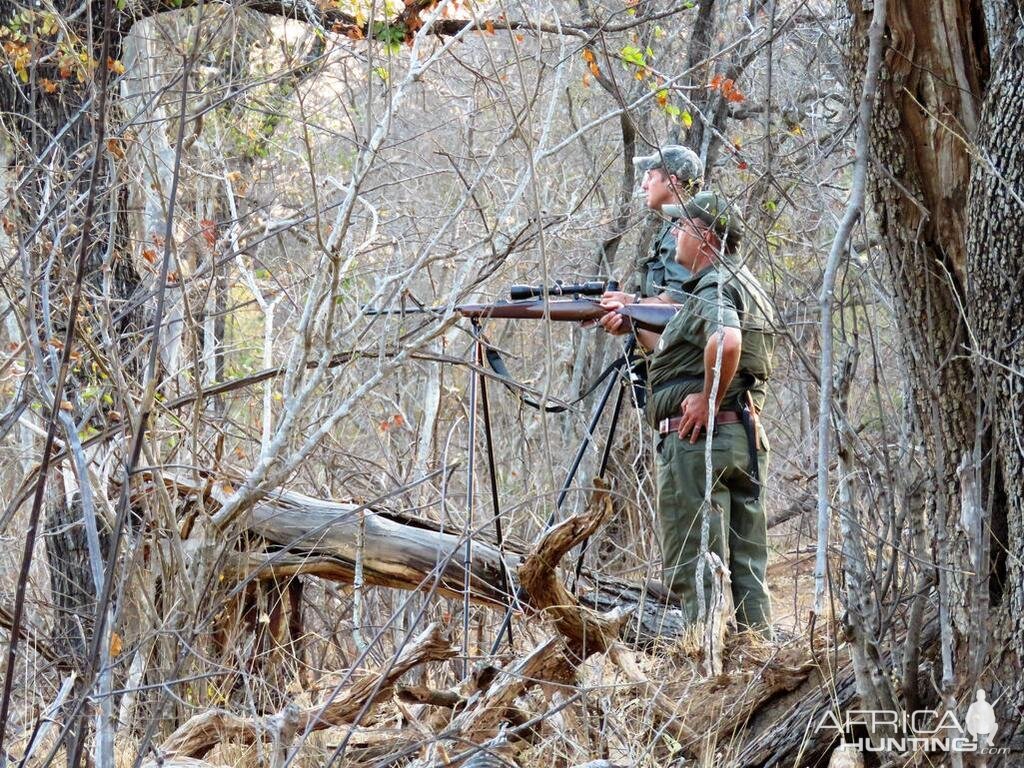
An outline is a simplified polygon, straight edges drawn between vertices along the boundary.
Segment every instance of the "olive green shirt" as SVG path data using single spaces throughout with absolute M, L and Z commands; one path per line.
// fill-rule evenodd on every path
M 709 266 L 683 283 L 683 306 L 667 325 L 649 364 L 647 415 L 650 422 L 655 425 L 661 419 L 678 415 L 680 403 L 686 395 L 703 391 L 704 376 L 704 352 L 708 341 L 721 325 L 741 329 L 742 347 L 738 368 L 722 402 L 722 410 L 736 410 L 741 407 L 740 399 L 749 388 L 757 409 L 762 408 L 766 397 L 766 383 L 771 374 L 774 345 L 775 314 L 770 301 L 759 283 L 746 267 L 724 266 Z M 657 387 L 677 378 L 687 379 L 662 388 L 659 392 Z
M 646 258 L 639 266 L 639 291 L 642 298 L 655 297 L 667 292 L 674 303 L 682 303 L 683 295 L 682 284 L 692 276 L 690 271 L 675 261 L 676 241 L 672 232 L 673 222 L 665 222 L 656 234 Z

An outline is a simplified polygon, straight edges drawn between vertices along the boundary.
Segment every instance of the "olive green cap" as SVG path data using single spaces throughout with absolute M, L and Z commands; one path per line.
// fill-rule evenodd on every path
M 743 222 L 735 206 L 722 196 L 713 192 L 700 192 L 684 205 L 668 205 L 662 206 L 662 213 L 673 218 L 687 218 L 696 219 L 708 225 L 721 239 L 728 235 L 741 236 L 743 231 Z
M 675 176 L 682 182 L 700 182 L 703 176 L 704 170 L 703 163 L 695 152 L 688 148 L 680 145 L 665 145 L 652 154 L 643 156 L 635 156 L 632 161 L 639 170 L 644 171 L 660 168 Z

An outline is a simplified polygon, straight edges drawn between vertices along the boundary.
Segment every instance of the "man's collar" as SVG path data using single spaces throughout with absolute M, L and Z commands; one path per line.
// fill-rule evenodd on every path
M 716 265 L 712 263 L 697 272 L 691 274 L 691 277 L 683 284 L 689 287 L 695 287 L 701 280 L 701 279 L 712 271 L 716 269 Z

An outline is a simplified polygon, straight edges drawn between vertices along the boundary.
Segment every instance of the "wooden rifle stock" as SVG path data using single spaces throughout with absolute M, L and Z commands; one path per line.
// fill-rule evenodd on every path
M 554 321 L 586 321 L 599 319 L 610 310 L 603 308 L 598 301 L 584 298 L 565 300 L 550 300 L 546 302 L 541 299 L 526 301 L 500 302 L 489 304 L 471 304 L 455 306 L 455 310 L 464 317 L 476 319 L 501 318 L 508 319 L 550 319 Z M 638 303 L 623 306 L 616 311 L 628 318 L 634 327 L 660 333 L 678 310 L 678 306 L 660 303 Z

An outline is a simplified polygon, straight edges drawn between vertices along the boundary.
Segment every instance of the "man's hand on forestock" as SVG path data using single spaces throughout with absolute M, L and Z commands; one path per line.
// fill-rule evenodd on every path
M 600 301 L 602 307 L 609 310 L 598 321 L 602 328 L 607 332 L 613 335 L 625 335 L 631 331 L 631 325 L 627 318 L 615 311 L 628 303 L 633 303 L 635 297 L 631 294 L 618 291 L 608 291 L 603 294 Z
M 709 417 L 708 400 L 702 393 L 695 393 L 686 396 L 681 402 L 680 407 L 682 418 L 677 432 L 679 439 L 690 439 L 691 444 L 696 443 L 702 433 L 707 427 Z

